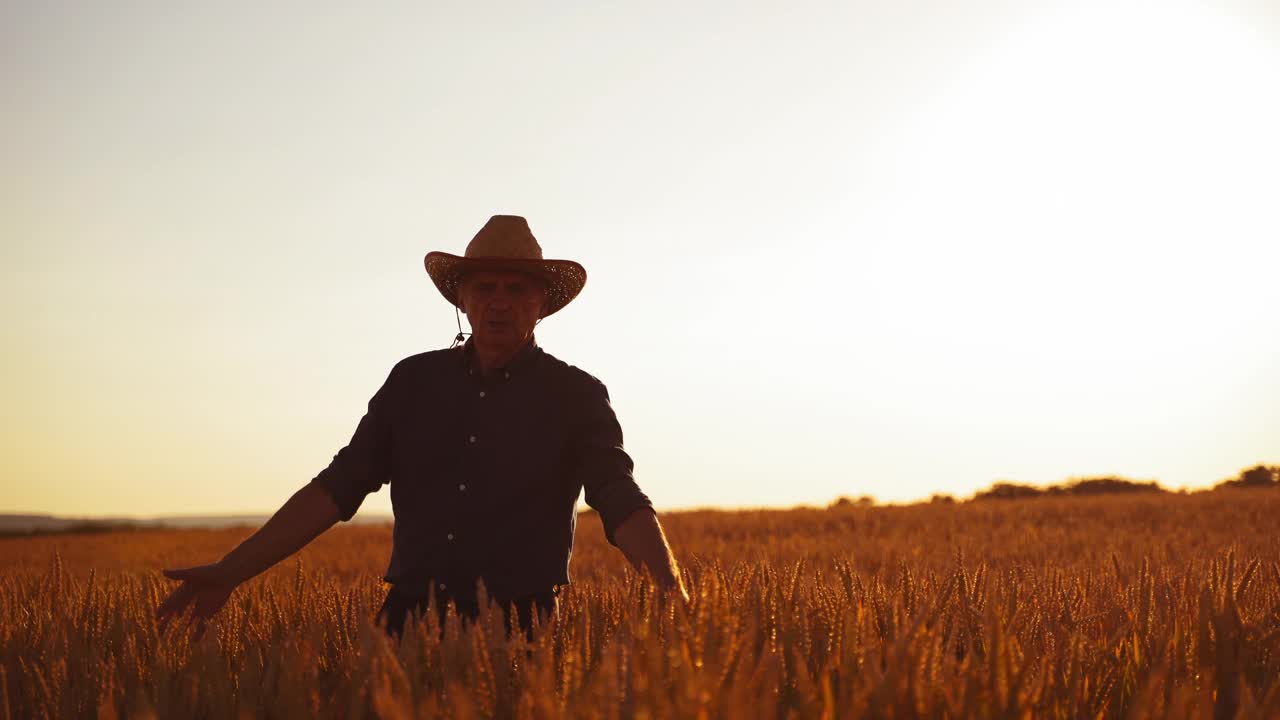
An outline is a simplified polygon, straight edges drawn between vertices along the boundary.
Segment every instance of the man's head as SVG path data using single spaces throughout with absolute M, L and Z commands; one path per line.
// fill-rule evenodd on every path
M 428 252 L 424 259 L 425 269 L 444 298 L 456 306 L 462 307 L 460 287 L 462 278 L 482 272 L 508 272 L 526 273 L 544 282 L 546 306 L 538 315 L 544 317 L 559 311 L 576 297 L 586 283 L 586 271 L 579 263 L 569 260 L 544 259 L 541 248 L 524 218 L 518 216 L 494 215 L 467 245 L 464 257 L 438 251 Z
M 458 290 L 459 303 L 471 326 L 473 341 L 486 350 L 504 356 L 515 352 L 529 340 L 539 319 L 546 313 L 548 302 L 545 282 L 536 275 L 512 271 L 475 271 L 464 276 L 459 283 Z

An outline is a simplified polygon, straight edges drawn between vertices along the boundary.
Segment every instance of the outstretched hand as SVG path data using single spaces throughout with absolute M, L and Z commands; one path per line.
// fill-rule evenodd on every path
M 657 583 L 660 595 L 665 602 L 679 602 L 686 608 L 690 605 L 691 599 L 689 594 L 680 576 L 678 574 Z
M 687 606 L 690 604 L 691 600 L 689 593 L 682 582 L 678 582 L 674 587 L 669 589 L 674 591 L 674 594 Z
M 155 614 L 160 632 L 164 632 L 173 618 L 185 616 L 189 605 L 192 609 L 190 618 L 195 624 L 195 639 L 201 637 L 208 619 L 224 606 L 232 592 L 238 584 L 221 564 L 215 563 L 191 568 L 162 570 L 165 577 L 182 582 L 158 607 Z

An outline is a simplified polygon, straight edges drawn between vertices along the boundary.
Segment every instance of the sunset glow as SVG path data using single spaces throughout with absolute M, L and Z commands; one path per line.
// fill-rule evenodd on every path
M 456 318 L 421 269 L 427 250 L 458 252 L 492 213 L 525 215 L 548 256 L 581 261 L 590 277 L 581 297 L 538 329 L 539 344 L 608 384 L 642 486 L 659 507 L 824 504 L 841 495 L 910 502 L 939 492 L 965 496 L 1002 478 L 1037 484 L 1102 473 L 1202 488 L 1257 462 L 1280 463 L 1280 213 L 1280 93 L 1280 14 L 1249 2 L 1120 3 L 800 4 L 769 11 L 726 4 L 650 5 L 627 15 L 407 4 L 392 11 L 298 17 L 285 5 L 205 8 L 9 5 L 0 10 L 4 128 L 0 135 L 0 234 L 4 236 L 2 512 L 137 515 L 269 511 L 321 469 L 350 436 L 371 395 L 400 357 L 449 345 Z M 362 512 L 389 512 L 385 491 L 367 501 Z

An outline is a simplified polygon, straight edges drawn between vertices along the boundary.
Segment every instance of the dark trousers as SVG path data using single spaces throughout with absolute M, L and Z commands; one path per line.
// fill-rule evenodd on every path
M 489 597 L 489 602 L 500 606 L 504 615 L 504 626 L 509 637 L 513 630 L 512 611 L 514 607 L 517 624 L 529 640 L 533 639 L 532 631 L 533 615 L 537 613 L 540 625 L 547 623 L 555 612 L 558 590 L 554 590 L 513 597 L 495 593 Z M 377 615 L 377 622 L 385 625 L 386 632 L 394 639 L 399 639 L 410 614 L 420 617 L 427 612 L 429 604 L 428 598 L 407 593 L 392 585 Z M 450 591 L 436 593 L 436 609 L 442 632 L 450 607 L 466 624 L 479 618 L 480 602 L 475 592 L 463 592 L 457 593 Z

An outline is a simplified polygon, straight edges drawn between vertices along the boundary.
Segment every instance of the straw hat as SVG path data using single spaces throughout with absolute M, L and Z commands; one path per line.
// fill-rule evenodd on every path
M 477 271 L 515 271 L 531 274 L 544 280 L 547 286 L 548 306 L 542 317 L 549 316 L 564 307 L 578 295 L 586 281 L 586 271 L 579 263 L 568 260 L 544 260 L 542 249 L 531 232 L 524 217 L 495 214 L 480 230 L 469 243 L 463 257 L 437 251 L 429 252 L 424 259 L 425 269 L 445 299 L 459 308 L 459 283 L 466 274 Z

